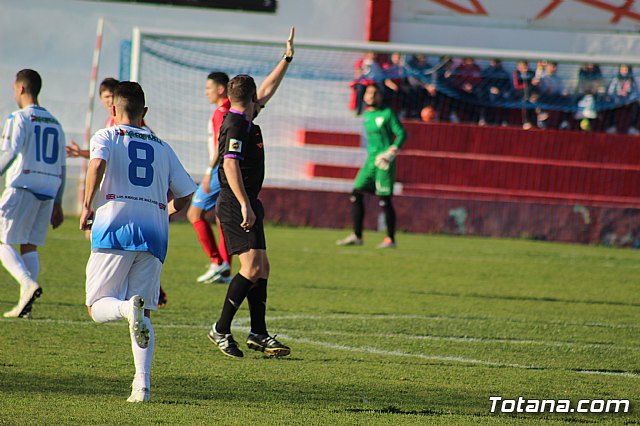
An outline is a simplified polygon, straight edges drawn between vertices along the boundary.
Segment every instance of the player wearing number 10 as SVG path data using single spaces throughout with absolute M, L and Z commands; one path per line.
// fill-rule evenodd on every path
M 0 143 L 0 174 L 6 173 L 6 187 L 0 200 L 0 260 L 5 268 L 19 283 L 21 287 L 19 302 L 12 310 L 4 313 L 4 317 L 21 317 L 30 316 L 33 302 L 43 292 L 37 281 L 40 267 L 37 247 L 44 244 L 49 222 L 56 228 L 63 222 L 63 214 L 61 206 L 66 168 L 65 164 L 65 135 L 57 119 L 38 104 L 38 97 L 42 84 L 41 76 L 35 70 L 25 69 L 18 72 L 14 84 L 14 94 L 16 102 L 21 109 L 11 114 L 5 124 Z M 20 254 L 11 246 L 20 244 Z
M 144 94 L 139 84 L 132 82 L 121 82 L 115 87 L 113 110 L 115 126 L 98 131 L 90 141 L 90 161 L 87 172 L 82 215 L 80 219 L 80 228 L 85 230 L 92 226 L 92 251 L 86 269 L 86 304 L 92 319 L 98 323 L 126 319 L 129 323 L 135 371 L 129 402 L 142 402 L 150 400 L 150 372 L 154 348 L 155 338 L 149 311 L 157 309 L 161 268 L 167 253 L 169 215 L 187 206 L 196 186 L 169 145 L 140 125 L 146 111 Z M 94 215 L 93 200 L 97 193 L 95 219 L 90 222 Z M 167 195 L 170 190 L 175 196 L 169 203 Z

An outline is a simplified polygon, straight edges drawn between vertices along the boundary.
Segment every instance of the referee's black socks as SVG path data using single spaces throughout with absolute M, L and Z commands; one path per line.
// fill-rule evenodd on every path
M 222 311 L 220 318 L 216 324 L 216 332 L 224 334 L 229 334 L 231 333 L 230 329 L 231 323 L 237 311 L 247 295 L 250 289 L 254 284 L 253 282 L 238 273 L 234 277 L 229 285 Z M 265 298 L 266 296 L 266 289 L 265 291 Z
M 266 325 L 265 317 L 266 313 L 267 291 L 267 279 L 258 279 L 255 284 L 251 287 L 247 295 L 249 306 L 251 321 L 251 332 L 255 334 L 268 335 Z

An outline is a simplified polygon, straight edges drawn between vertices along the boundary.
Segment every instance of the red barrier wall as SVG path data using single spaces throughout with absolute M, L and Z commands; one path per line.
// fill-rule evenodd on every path
M 640 209 L 629 209 L 610 207 L 577 206 L 560 204 L 471 200 L 448 198 L 399 196 L 393 199 L 397 214 L 398 228 L 404 231 L 533 239 L 540 240 L 628 246 L 640 247 Z M 265 188 L 260 195 L 265 207 L 267 221 L 281 224 L 335 228 L 351 228 L 349 195 L 344 193 L 273 188 Z M 367 197 L 365 228 L 375 229 L 380 210 L 375 197 Z M 399 243 L 403 240 L 400 234 Z
M 530 201 L 640 208 L 640 141 L 639 137 L 567 131 L 526 130 L 514 128 L 437 123 L 404 122 L 409 134 L 406 145 L 398 157 L 397 181 L 403 184 L 403 194 L 412 195 L 437 196 L 506 201 Z M 308 168 L 308 176 L 341 179 L 354 179 L 358 167 L 311 163 Z
M 614 164 L 640 164 L 640 138 L 636 136 L 618 135 L 572 131 L 548 130 L 531 129 L 527 130 L 511 127 L 482 127 L 475 125 L 440 123 L 426 123 L 411 121 L 403 122 L 408 133 L 408 138 L 404 149 L 483 154 L 532 158 L 564 160 Z

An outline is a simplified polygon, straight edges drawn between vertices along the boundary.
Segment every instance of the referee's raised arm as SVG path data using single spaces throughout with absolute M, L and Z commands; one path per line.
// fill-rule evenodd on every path
M 262 83 L 257 91 L 257 97 L 259 105 L 263 108 L 275 93 L 286 73 L 294 55 L 294 45 L 295 27 L 291 27 L 289 36 L 286 43 L 286 49 L 284 54 L 274 69 Z

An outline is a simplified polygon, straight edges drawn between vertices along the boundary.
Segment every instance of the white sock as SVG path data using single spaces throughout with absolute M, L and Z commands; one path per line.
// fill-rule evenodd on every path
M 32 279 L 26 267 L 22 257 L 18 253 L 11 245 L 0 243 L 0 261 L 4 267 L 14 278 L 22 286 L 31 283 L 35 283 L 35 279 Z
M 133 358 L 134 356 L 135 374 L 133 384 L 133 390 L 140 390 L 144 388 L 150 389 L 150 373 L 155 345 L 155 335 L 153 327 L 149 318 L 145 316 L 144 320 L 150 332 L 150 338 L 148 347 L 144 349 L 140 348 L 137 344 L 135 338 L 131 335 Z
M 31 277 L 34 281 L 38 280 L 40 270 L 40 266 L 39 255 L 37 251 L 32 251 L 22 255 L 23 262 Z
M 124 306 L 129 302 L 110 297 L 104 297 L 93 303 L 91 309 L 92 317 L 95 322 L 102 323 L 124 319 L 128 317 L 121 312 L 126 311 Z

